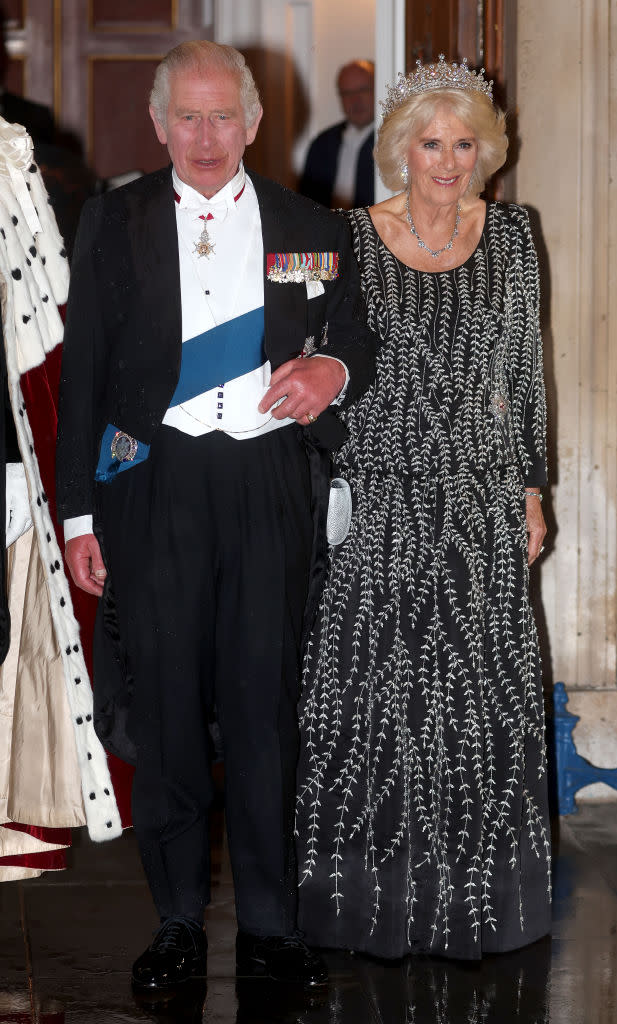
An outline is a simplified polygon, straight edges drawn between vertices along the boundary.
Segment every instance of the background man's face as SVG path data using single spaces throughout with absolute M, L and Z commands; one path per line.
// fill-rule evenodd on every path
M 261 111 L 251 128 L 245 128 L 245 115 L 241 104 L 238 79 L 233 73 L 224 71 L 202 72 L 174 72 L 170 77 L 170 95 L 165 128 L 158 123 L 151 107 L 150 112 L 159 141 L 167 146 L 171 158 L 180 179 L 207 198 L 211 198 L 234 177 L 246 146 L 254 141 L 261 117 Z
M 343 67 L 338 78 L 338 90 L 346 120 L 356 127 L 361 128 L 369 124 L 374 118 L 374 76 L 369 70 L 354 64 Z

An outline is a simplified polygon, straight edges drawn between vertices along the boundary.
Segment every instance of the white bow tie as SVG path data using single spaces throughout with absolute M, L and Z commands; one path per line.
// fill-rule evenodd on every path
M 235 211 L 236 205 L 244 191 L 246 182 L 244 169 L 241 163 L 238 173 L 234 179 L 216 195 L 210 199 L 207 198 L 194 189 L 177 179 L 174 169 L 174 195 L 182 210 L 188 211 L 206 219 L 214 219 L 221 222 L 225 220 L 231 210 Z
M 208 202 L 200 204 L 196 204 L 195 209 L 199 216 L 208 219 L 214 219 L 220 222 L 225 220 L 229 212 L 229 206 L 226 201 L 214 203 Z
M 236 203 L 244 191 L 244 183 L 236 196 L 229 195 L 222 199 L 215 201 L 208 200 L 193 191 L 181 203 L 181 208 L 195 213 L 199 216 L 205 219 L 214 219 L 221 222 L 225 220 L 231 209 L 235 210 Z
M 215 219 L 218 221 L 224 221 L 229 211 L 229 202 L 225 199 L 215 202 L 209 201 L 195 194 L 191 194 L 185 201 L 181 203 L 181 209 L 189 211 L 207 219 Z M 235 205 L 232 197 L 231 204 Z

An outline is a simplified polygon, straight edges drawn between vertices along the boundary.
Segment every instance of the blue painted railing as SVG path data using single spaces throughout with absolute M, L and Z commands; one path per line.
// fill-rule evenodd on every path
M 564 684 L 559 682 L 554 685 L 554 721 L 557 774 L 558 806 L 560 815 L 576 813 L 577 809 L 574 796 L 579 789 L 592 783 L 601 782 L 617 789 L 617 769 L 606 769 L 594 766 L 586 759 L 577 753 L 572 733 L 579 717 L 566 710 L 568 695 Z

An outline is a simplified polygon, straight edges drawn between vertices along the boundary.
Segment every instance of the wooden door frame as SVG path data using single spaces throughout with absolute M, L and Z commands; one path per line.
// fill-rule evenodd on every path
M 515 23 L 512 17 L 512 4 L 506 5 L 504 0 L 448 0 L 448 10 L 444 16 L 448 21 L 449 51 L 446 55 L 447 60 L 462 60 L 465 56 L 472 68 L 484 67 L 488 77 L 494 80 L 499 91 L 505 95 L 507 79 L 506 54 L 506 42 L 510 44 L 510 35 Z M 425 62 L 437 60 L 439 53 L 428 37 L 420 40 L 411 37 L 412 14 L 419 5 L 417 0 L 405 0 L 405 71 L 412 70 L 418 58 Z

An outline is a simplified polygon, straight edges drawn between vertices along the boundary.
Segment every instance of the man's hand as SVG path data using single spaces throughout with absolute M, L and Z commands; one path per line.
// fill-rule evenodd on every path
M 272 374 L 270 386 L 259 405 L 259 412 L 263 414 L 270 410 L 275 419 L 293 418 L 303 425 L 309 425 L 320 413 L 326 409 L 342 390 L 346 379 L 345 369 L 340 362 L 332 358 L 311 357 L 304 359 L 293 359 L 283 364 Z M 284 399 L 276 408 L 272 408 L 279 399 Z
M 100 597 L 103 591 L 103 585 L 107 575 L 96 536 L 90 533 L 73 538 L 67 541 L 65 549 L 65 558 L 72 577 L 77 586 L 86 592 Z

